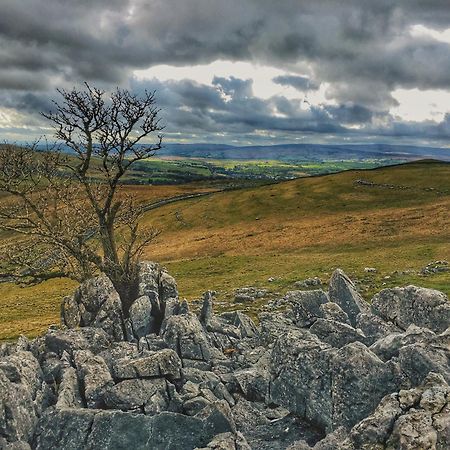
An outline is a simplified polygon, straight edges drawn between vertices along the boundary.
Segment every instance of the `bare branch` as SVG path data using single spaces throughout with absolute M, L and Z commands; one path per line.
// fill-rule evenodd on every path
M 109 96 L 103 91 L 85 83 L 85 89 L 58 90 L 62 100 L 54 103 L 53 111 L 41 114 L 53 125 L 56 137 L 62 144 L 58 147 L 49 146 L 48 141 L 43 151 L 39 142 L 24 147 L 7 144 L 0 147 L 0 192 L 6 193 L 0 202 L 0 229 L 23 237 L 0 253 L 6 254 L 1 263 L 17 276 L 30 277 L 37 280 L 59 275 L 84 280 L 100 270 L 106 272 L 117 286 L 133 278 L 138 260 L 143 250 L 160 232 L 153 229 L 141 230 L 138 223 L 143 212 L 132 199 L 120 193 L 120 184 L 124 175 L 136 162 L 153 156 L 162 146 L 162 129 L 159 117 L 160 110 L 155 106 L 155 92 L 146 92 L 140 97 L 126 90 L 117 89 Z M 156 134 L 153 144 L 145 142 L 151 134 Z

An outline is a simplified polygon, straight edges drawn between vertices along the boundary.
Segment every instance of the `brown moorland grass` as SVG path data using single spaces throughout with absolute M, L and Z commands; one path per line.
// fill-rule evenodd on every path
M 427 278 L 411 274 L 402 276 L 392 275 L 395 271 L 419 270 L 432 260 L 450 259 L 450 165 L 437 163 L 415 163 L 401 166 L 367 171 L 351 171 L 333 175 L 301 179 L 255 189 L 216 194 L 210 197 L 186 201 L 181 205 L 168 205 L 147 216 L 149 222 L 159 223 L 164 231 L 155 245 L 148 249 L 148 257 L 161 261 L 177 276 L 181 294 L 189 298 L 198 297 L 205 289 L 214 289 L 224 292 L 245 284 L 254 284 L 282 290 L 292 286 L 293 281 L 314 275 L 327 279 L 335 267 L 341 267 L 355 277 L 369 277 L 367 297 L 371 296 L 376 289 L 397 284 L 415 283 L 438 288 L 450 293 L 450 278 L 447 273 Z M 377 267 L 378 274 L 370 276 L 364 273 L 364 267 Z M 374 186 L 362 185 L 354 182 L 361 179 L 372 182 Z M 273 284 L 267 284 L 268 277 L 279 278 Z
M 234 288 L 251 284 L 282 292 L 293 287 L 293 282 L 311 276 L 320 276 L 325 282 L 336 267 L 341 267 L 354 277 L 362 281 L 364 286 L 363 294 L 369 299 L 373 293 L 383 287 L 413 283 L 450 292 L 450 272 L 425 277 L 416 273 L 430 261 L 450 258 L 450 164 L 424 162 L 371 170 L 350 171 L 332 175 L 299 179 L 261 187 L 220 193 L 167 205 L 147 213 L 143 221 L 164 231 L 147 251 L 146 257 L 163 263 L 177 279 L 181 295 L 189 299 L 197 298 L 207 289 L 217 289 L 219 309 L 243 308 L 229 301 Z M 49 323 L 58 321 L 59 302 L 63 294 L 73 289 L 73 285 L 62 280 L 60 285 L 49 284 L 23 289 L 7 284 L 0 286 L 0 339 L 16 337 L 20 332 L 31 336 L 43 331 Z M 126 186 L 143 201 L 154 201 L 189 191 L 189 186 Z M 365 274 L 364 267 L 377 267 L 377 274 Z M 364 180 L 374 185 L 360 184 L 356 180 Z M 248 308 L 253 314 L 258 303 Z M 268 283 L 268 277 L 274 277 L 275 281 Z

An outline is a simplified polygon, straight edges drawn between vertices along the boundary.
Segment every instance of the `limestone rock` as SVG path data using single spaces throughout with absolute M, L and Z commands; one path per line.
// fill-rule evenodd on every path
M 138 340 L 142 337 L 147 335 L 155 331 L 154 317 L 152 315 L 152 304 L 150 298 L 147 296 L 141 296 L 133 302 L 129 309 L 129 313 L 131 324 L 132 330 L 134 335 Z
M 152 262 L 143 262 L 139 264 L 138 275 L 138 297 L 146 296 L 150 299 L 152 306 L 152 316 L 154 319 L 153 327 L 158 333 L 165 316 L 166 306 L 171 303 L 178 304 L 178 294 L 176 282 L 170 275 L 157 264 Z M 175 306 L 172 304 L 170 310 Z
M 353 427 L 350 433 L 353 449 L 370 450 L 376 448 L 429 449 L 445 450 L 448 446 L 450 435 L 450 388 L 441 375 L 430 373 L 422 385 L 413 390 L 414 403 L 409 405 L 402 403 L 400 394 L 394 393 L 383 398 L 374 413 Z
M 109 348 L 111 344 L 111 337 L 103 330 L 99 328 L 88 327 L 84 327 L 78 330 L 49 330 L 45 336 L 45 345 L 47 350 L 51 351 L 60 356 L 65 352 L 71 355 L 77 350 L 89 350 L 93 353 L 96 354 Z
M 163 331 L 162 337 L 169 347 L 178 353 L 181 359 L 190 359 L 190 360 L 207 362 L 211 360 L 212 353 L 212 349 L 205 332 L 197 317 L 192 313 L 170 316 Z
M 368 313 L 370 309 L 367 303 L 360 295 L 357 291 L 355 286 L 353 283 L 342 270 L 338 269 L 333 274 L 330 281 L 329 290 L 329 297 L 331 301 L 338 304 L 348 316 L 352 326 L 356 326 L 356 318 L 359 313 Z
M 147 356 L 139 357 L 131 359 L 129 358 L 123 358 L 116 361 L 113 365 L 113 372 L 115 379 L 121 380 L 137 378 L 148 378 L 153 377 L 158 378 L 167 377 L 171 379 L 177 379 L 181 377 L 181 363 L 180 359 L 175 351 L 170 349 L 165 349 L 151 353 Z
M 384 442 L 392 429 L 398 417 L 403 413 L 399 403 L 397 394 L 390 394 L 383 398 L 372 415 L 364 419 L 352 428 L 351 435 L 352 443 L 356 448 L 365 449 L 374 448 L 370 446 L 379 445 Z
M 122 381 L 115 385 L 108 388 L 104 395 L 104 402 L 106 407 L 112 409 L 119 409 L 123 411 L 131 411 L 144 412 L 148 415 L 151 410 L 152 415 L 167 409 L 170 399 L 168 395 L 167 382 L 165 379 L 132 379 Z
M 123 322 L 121 302 L 120 298 L 111 281 L 105 274 L 101 275 L 82 283 L 75 293 L 75 299 L 78 303 L 81 315 L 81 325 L 86 326 L 92 325 L 103 329 L 116 340 L 123 340 L 122 320 Z
M 83 405 L 83 401 L 81 395 L 76 369 L 72 367 L 65 368 L 62 376 L 62 380 L 59 386 L 58 391 L 58 398 L 55 407 L 59 409 L 74 408 L 81 408 Z
M 30 445 L 26 442 L 23 441 L 7 442 L 5 438 L 0 437 L 0 448 L 3 450 L 31 450 L 31 449 Z
M 384 395 L 395 390 L 399 382 L 396 376 L 396 366 L 382 361 L 363 344 L 359 342 L 350 343 L 338 350 L 332 349 L 313 335 L 306 332 L 300 333 L 291 331 L 279 339 L 273 350 L 271 363 L 272 381 L 270 387 L 270 396 L 272 401 L 287 408 L 292 412 L 300 415 L 315 423 L 324 429 L 330 431 L 340 426 L 352 426 L 371 412 Z
M 425 328 L 420 328 L 414 325 L 410 325 L 406 331 L 402 333 L 392 333 L 383 338 L 376 341 L 370 348 L 376 354 L 385 361 L 390 359 L 399 355 L 399 350 L 404 346 L 420 342 L 428 342 L 434 338 L 435 334 L 431 331 Z
M 278 338 L 289 331 L 297 331 L 298 327 L 293 321 L 292 314 L 288 314 L 279 312 L 264 312 L 259 314 L 259 321 L 260 333 L 259 335 L 261 344 L 266 346 L 273 345 Z
M 239 311 L 232 312 L 226 312 L 219 315 L 218 317 L 223 320 L 230 325 L 239 329 L 240 333 L 243 338 L 250 337 L 254 337 L 258 333 L 258 329 L 252 319 L 248 316 Z
M 115 411 L 99 411 L 83 409 L 75 409 L 59 410 L 49 409 L 41 419 L 36 429 L 32 446 L 37 450 L 47 450 L 51 448 L 62 448 L 66 450 L 78 450 L 82 448 L 88 448 L 94 450 L 147 450 L 150 442 L 153 450 L 165 450 L 193 449 L 197 447 L 203 447 L 209 443 L 216 434 L 233 431 L 233 426 L 215 406 L 203 417 L 193 417 L 171 412 L 165 412 L 152 416 Z
M 333 421 L 333 404 L 331 396 L 331 383 L 330 358 L 331 347 L 321 341 L 314 335 L 306 331 L 292 330 L 281 336 L 276 342 L 272 352 L 271 361 L 271 367 L 272 379 L 270 385 L 270 400 L 275 404 L 283 406 L 293 413 L 297 414 L 324 428 L 330 429 Z
M 344 324 L 351 325 L 347 314 L 343 311 L 339 305 L 333 302 L 328 302 L 320 305 L 319 308 L 321 312 L 324 319 L 333 320 Z
M 385 320 L 391 322 L 403 330 L 405 330 L 412 324 L 429 329 L 437 333 L 441 333 L 450 327 L 450 303 L 446 295 L 439 291 L 413 286 L 408 286 L 404 288 L 385 289 L 375 295 L 372 301 L 372 308 L 373 312 Z
M 392 333 L 398 333 L 402 331 L 400 328 L 396 327 L 393 323 L 384 321 L 381 317 L 368 313 L 359 313 L 356 319 L 356 328 L 360 328 L 366 337 L 367 343 L 369 345 L 373 344 L 375 341 L 388 335 Z
M 264 401 L 267 399 L 270 380 L 270 373 L 257 367 L 252 368 L 244 369 L 234 372 L 234 376 L 236 379 L 241 391 L 246 399 L 253 401 Z
M 184 398 L 187 399 L 191 399 L 195 397 L 203 397 L 210 402 L 214 402 L 217 400 L 225 400 L 232 407 L 235 403 L 234 399 L 218 376 L 212 372 L 191 368 L 183 368 L 183 380 L 185 383 L 181 391 Z
M 313 446 L 308 445 L 308 443 L 304 440 L 296 442 L 289 446 L 286 450 L 311 450 L 309 449 L 318 450 L 354 450 L 350 443 L 348 439 L 348 433 L 345 427 L 340 427 L 335 430 L 327 435 Z
M 211 291 L 208 291 L 204 293 L 202 306 L 200 313 L 199 319 L 201 323 L 208 324 L 212 319 L 214 314 L 213 311 L 213 295 Z
M 401 369 L 408 377 L 412 385 L 418 385 L 423 381 L 430 371 L 442 374 L 445 379 L 450 383 L 450 351 L 446 348 L 439 345 L 434 346 L 429 343 L 420 342 L 402 347 L 399 351 L 399 362 Z
M 22 383 L 18 380 L 15 382 L 10 380 L 4 372 L 0 369 L 0 436 L 5 438 L 8 442 L 21 441 L 29 441 L 33 433 L 38 417 L 35 402 L 35 396 L 33 393 L 33 388 L 26 383 Z
M 401 381 L 396 375 L 397 368 L 392 364 L 383 362 L 361 342 L 353 342 L 338 350 L 331 358 L 330 370 L 332 374 L 332 397 L 333 409 L 332 428 L 334 429 L 340 426 L 350 427 L 371 413 L 385 394 L 396 391 Z
M 355 329 L 349 325 L 337 321 L 318 318 L 309 329 L 310 332 L 318 336 L 322 341 L 327 343 L 334 347 L 338 347 L 339 348 L 351 342 L 359 341 L 365 343 L 366 339 L 365 335 L 359 330 Z
M 324 314 L 320 306 L 327 303 L 329 301 L 328 296 L 323 290 L 314 290 L 312 291 L 291 291 L 287 293 L 285 298 L 287 303 L 290 305 L 293 313 L 294 321 L 299 327 L 307 327 L 314 323 L 317 318 L 323 318 Z
M 137 284 L 129 289 L 136 297 L 122 312 L 117 294 L 109 281 L 101 276 L 83 283 L 74 296 L 63 300 L 62 315 L 63 329 L 51 328 L 44 336 L 31 340 L 22 337 L 17 343 L 2 344 L 0 348 L 0 448 L 10 450 L 85 449 L 235 449 L 352 450 L 447 449 L 450 441 L 450 327 L 445 329 L 447 304 L 440 301 L 446 297 L 434 291 L 411 288 L 384 291 L 377 297 L 371 314 L 348 278 L 340 271 L 334 273 L 330 288 L 331 302 L 324 291 L 292 292 L 281 305 L 289 308 L 261 314 L 259 326 L 240 311 L 213 314 L 213 292 L 207 292 L 199 316 L 191 312 L 186 301 L 179 302 L 175 281 L 159 265 L 147 262 L 140 265 Z
M 11 382 L 25 386 L 33 398 L 36 396 L 37 391 L 41 388 L 43 375 L 39 363 L 32 353 L 28 351 L 18 351 L 0 360 L 0 369 Z
M 77 450 L 81 447 L 86 447 L 90 431 L 93 424 L 94 414 L 93 410 L 85 409 L 63 409 L 59 410 L 50 408 L 45 413 L 38 423 L 36 427 L 33 439 L 33 448 L 36 450 L 46 450 L 59 448 L 67 450 Z
M 69 328 L 75 328 L 80 325 L 81 319 L 81 314 L 79 306 L 77 302 L 73 296 L 66 296 L 63 300 L 61 306 L 61 323 Z
M 217 434 L 212 441 L 208 443 L 208 446 L 198 450 L 252 450 L 244 436 L 239 432 L 235 434 L 230 432 L 226 433 Z
M 97 408 L 103 405 L 103 396 L 104 392 L 108 387 L 113 385 L 113 380 L 107 365 L 101 356 L 97 355 L 93 355 L 90 351 L 82 350 L 74 352 L 74 359 L 77 370 L 78 377 L 81 381 L 84 391 L 84 397 L 87 407 L 92 408 Z

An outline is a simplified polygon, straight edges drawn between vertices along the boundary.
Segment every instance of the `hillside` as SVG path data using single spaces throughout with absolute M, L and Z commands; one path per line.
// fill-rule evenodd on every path
M 367 171 L 350 171 L 332 175 L 300 179 L 257 188 L 225 193 L 172 205 L 160 209 L 147 216 L 147 220 L 164 230 L 158 242 L 148 250 L 147 256 L 164 262 L 179 280 L 181 294 L 189 297 L 197 296 L 208 287 L 229 290 L 237 286 L 256 283 L 266 285 L 269 277 L 280 278 L 270 285 L 280 289 L 299 279 L 315 275 L 327 278 L 338 264 L 353 275 L 362 276 L 363 267 L 376 267 L 378 271 L 372 283 L 389 285 L 417 281 L 416 275 L 392 276 L 393 271 L 419 270 L 432 260 L 448 259 L 450 255 L 450 220 L 448 212 L 450 208 L 450 164 L 424 162 Z M 450 291 L 450 279 L 449 275 L 442 274 L 420 281 Z M 379 185 L 357 184 L 356 180 L 365 180 Z M 392 278 L 380 280 L 388 275 Z
M 393 167 L 370 170 L 349 171 L 327 176 L 311 177 L 236 191 L 221 192 L 209 196 L 176 202 L 148 212 L 145 220 L 163 231 L 160 237 L 147 251 L 146 258 L 162 262 L 177 279 L 181 296 L 190 299 L 198 298 L 206 289 L 218 290 L 218 309 L 242 307 L 230 302 L 234 289 L 246 285 L 264 287 L 280 292 L 291 289 L 295 281 L 316 275 L 326 282 L 336 267 L 341 267 L 359 282 L 364 296 L 369 299 L 380 288 L 413 283 L 450 292 L 450 271 L 424 276 L 419 273 L 431 261 L 450 259 L 450 164 L 435 162 L 418 162 Z M 0 284 L 0 339 L 14 337 L 23 332 L 33 336 L 42 331 L 50 324 L 58 321 L 60 298 L 74 289 L 74 282 L 60 280 L 25 288 L 6 283 Z M 157 194 L 152 186 L 127 186 L 128 190 L 138 192 L 142 201 L 151 201 L 189 191 L 189 187 L 178 188 L 158 186 Z M 364 267 L 376 267 L 377 273 L 364 273 Z M 249 309 L 261 306 L 257 301 Z

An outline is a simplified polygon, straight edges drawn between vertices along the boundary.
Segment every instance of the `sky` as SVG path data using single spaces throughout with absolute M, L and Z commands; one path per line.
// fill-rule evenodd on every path
M 84 81 L 108 91 L 118 86 L 140 93 L 147 89 L 156 91 L 157 104 L 160 108 L 166 142 L 213 142 L 240 145 L 294 143 L 378 143 L 411 144 L 450 147 L 450 0 L 77 0 L 0 0 L 0 140 L 22 142 L 53 133 L 48 123 L 39 113 L 52 109 L 52 100 L 58 100 L 57 88 L 81 88 Z

